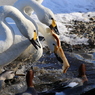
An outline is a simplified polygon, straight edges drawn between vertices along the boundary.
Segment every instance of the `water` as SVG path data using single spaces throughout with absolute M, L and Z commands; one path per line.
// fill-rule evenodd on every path
M 82 60 L 86 62 L 95 64 L 95 53 L 92 53 L 88 54 L 90 53 L 86 54 L 82 53 L 80 54 L 73 54 L 77 59 Z
M 55 86 L 57 85 L 61 82 L 60 81 L 64 83 L 64 82 L 73 78 L 76 78 L 78 75 L 78 66 L 79 68 L 80 64 L 83 64 L 83 62 L 86 66 L 86 70 L 87 70 L 86 72 L 88 79 L 89 80 L 87 84 L 83 89 L 83 91 L 87 91 L 93 88 L 95 88 L 95 62 L 91 60 L 94 60 L 95 54 L 95 53 L 91 51 L 91 52 L 86 53 L 74 52 L 65 52 L 67 58 L 70 64 L 70 67 L 65 75 L 64 73 L 63 75 L 62 70 L 62 64 L 59 64 L 56 59 L 55 55 L 52 53 L 48 53 L 44 51 L 44 53 L 41 59 L 36 62 L 32 63 L 34 64 L 29 63 L 28 65 L 23 66 L 23 68 L 18 69 L 22 72 L 26 73 L 25 70 L 26 72 L 25 68 L 27 68 L 31 67 L 32 64 L 35 72 L 34 82 L 35 88 L 38 92 L 48 91 L 52 89 L 55 84 Z M 24 76 L 20 77 L 16 78 L 18 79 L 14 79 L 17 81 L 11 82 L 11 84 L 6 83 L 6 87 L 0 91 L 1 95 L 14 95 L 14 93 L 21 92 L 22 92 L 27 88 L 25 80 L 25 77 Z M 56 95 L 61 95 L 57 93 Z M 85 54 L 85 56 L 82 55 Z M 91 57 L 91 58 L 89 57 L 90 55 Z

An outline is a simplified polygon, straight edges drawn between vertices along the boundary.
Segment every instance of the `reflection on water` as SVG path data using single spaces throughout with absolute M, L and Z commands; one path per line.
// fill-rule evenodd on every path
M 86 62 L 95 64 L 95 50 L 94 50 L 92 51 L 91 51 L 87 53 L 72 53 L 72 55 L 78 59 Z

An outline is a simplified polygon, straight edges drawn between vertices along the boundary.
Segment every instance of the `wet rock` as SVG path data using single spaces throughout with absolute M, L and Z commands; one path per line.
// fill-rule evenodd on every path
M 95 47 L 95 45 L 94 42 L 95 44 L 94 40 L 90 39 L 88 41 L 90 47 L 93 48 Z
M 90 20 L 95 21 L 95 17 L 91 17 Z

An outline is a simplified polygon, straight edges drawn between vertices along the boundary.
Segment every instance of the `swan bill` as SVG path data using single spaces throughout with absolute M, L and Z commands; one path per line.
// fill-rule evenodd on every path
M 36 40 L 38 36 L 36 30 L 34 30 L 34 38 L 32 39 Z
M 66 73 L 67 70 L 70 66 L 67 59 L 61 46 L 61 44 L 57 34 L 52 31 L 51 30 L 52 35 L 56 41 L 56 44 L 54 44 L 54 52 L 57 59 L 60 63 L 63 63 L 63 73 Z
M 32 37 L 32 41 L 31 39 L 30 41 L 34 47 L 38 50 L 38 48 L 41 48 L 39 41 L 36 39 L 35 41 Z
M 63 63 L 63 61 L 55 52 L 55 55 L 57 59 L 60 63 Z
M 54 52 L 57 59 L 60 63 L 63 63 L 63 68 L 62 66 L 63 72 L 64 73 L 66 73 L 68 69 L 70 66 L 66 57 L 64 53 L 62 48 L 59 46 L 55 46 Z
M 38 38 L 38 36 L 36 30 L 34 30 L 34 36 L 30 41 L 37 50 L 38 50 L 38 47 L 41 48 Z
M 59 31 L 57 27 L 57 25 L 54 19 L 52 18 L 51 17 L 52 22 L 53 23 L 49 26 L 51 30 L 52 30 L 58 35 L 60 35 Z

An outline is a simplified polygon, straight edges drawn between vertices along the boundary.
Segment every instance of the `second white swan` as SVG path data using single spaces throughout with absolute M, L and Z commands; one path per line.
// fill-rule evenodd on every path
M 39 60 L 39 57 L 41 57 L 42 56 L 42 48 L 40 43 L 36 32 L 36 29 L 35 26 L 32 23 L 32 22 L 27 19 L 22 15 L 22 13 L 18 10 L 17 9 L 11 6 L 0 6 L 0 25 L 1 27 L 0 27 L 0 30 L 1 32 L 0 32 L 0 37 L 1 37 L 0 40 L 1 43 L 0 44 L 2 43 L 3 40 L 3 45 L 2 46 L 0 46 L 0 50 L 1 52 L 0 52 L 0 67 L 1 67 L 11 62 L 12 61 L 17 58 L 17 57 L 20 56 L 21 53 L 32 43 L 31 49 L 32 49 L 32 51 L 34 51 L 36 53 L 37 51 L 39 51 L 39 55 L 35 56 L 38 57 Z M 11 17 L 15 22 L 17 26 L 20 31 L 22 33 L 22 35 L 24 35 L 25 37 L 24 37 L 23 36 L 21 37 L 21 36 L 16 36 L 16 35 L 13 35 L 12 29 L 13 30 L 12 28 L 10 28 L 8 29 L 8 26 L 11 27 L 11 26 L 8 25 L 8 23 L 5 20 L 6 17 Z M 6 44 L 7 45 L 8 43 L 10 43 L 10 40 L 8 40 L 8 39 L 11 39 L 8 37 L 9 35 L 12 36 L 13 35 L 13 36 L 15 36 L 14 38 L 13 37 L 11 37 L 12 41 L 9 47 L 8 47 L 5 50 L 1 48 L 5 48 L 5 45 L 4 44 Z M 7 32 L 9 31 L 10 32 L 9 34 Z M 7 39 L 8 41 L 6 42 Z M 10 35 L 12 33 L 12 35 Z M 9 31 L 9 30 L 11 30 Z M 6 31 L 8 31 L 6 32 Z M 3 33 L 3 32 L 5 32 Z M 11 32 L 10 31 L 11 31 Z M 1 37 L 2 36 L 2 37 Z
M 44 37 L 50 49 L 50 50 L 54 52 L 58 60 L 59 61 L 64 64 L 63 72 L 67 72 L 65 71 L 69 68 L 69 64 L 66 57 L 65 56 L 65 55 L 61 47 L 60 41 L 58 36 L 53 32 L 55 30 L 49 30 L 51 29 L 47 28 L 46 27 L 44 24 L 40 23 L 36 22 L 38 23 L 35 23 L 32 18 L 28 16 L 29 14 L 30 13 L 31 15 L 31 9 L 30 11 L 29 9 L 29 13 L 24 10 L 28 7 L 35 9 L 33 10 L 36 11 L 37 11 L 38 17 L 42 15 L 43 15 L 43 17 L 47 18 L 43 20 L 43 21 L 47 19 L 47 23 L 51 24 L 49 22 L 51 21 L 53 25 L 57 25 L 56 24 L 53 19 L 52 22 L 50 18 L 47 17 L 53 17 L 54 19 L 54 16 L 52 12 L 48 9 L 39 4 L 33 0 L 20 0 L 18 1 L 13 5 L 20 10 L 26 18 L 33 22 L 35 26 L 36 26 L 38 31 L 41 32 L 41 33 Z M 24 52 L 23 54 L 25 55 Z M 55 48 L 56 46 L 56 50 Z
M 37 16 L 40 21 L 46 25 L 49 26 L 49 27 L 52 31 L 53 29 L 55 33 L 59 35 L 60 34 L 55 20 L 55 17 L 52 11 L 49 9 L 40 4 L 34 0 L 19 0 L 14 3 L 14 7 L 15 7 L 22 11 L 23 12 L 25 12 L 25 8 L 28 7 L 29 7 L 28 11 L 26 12 L 29 14 L 31 14 L 31 10 L 33 9 Z

